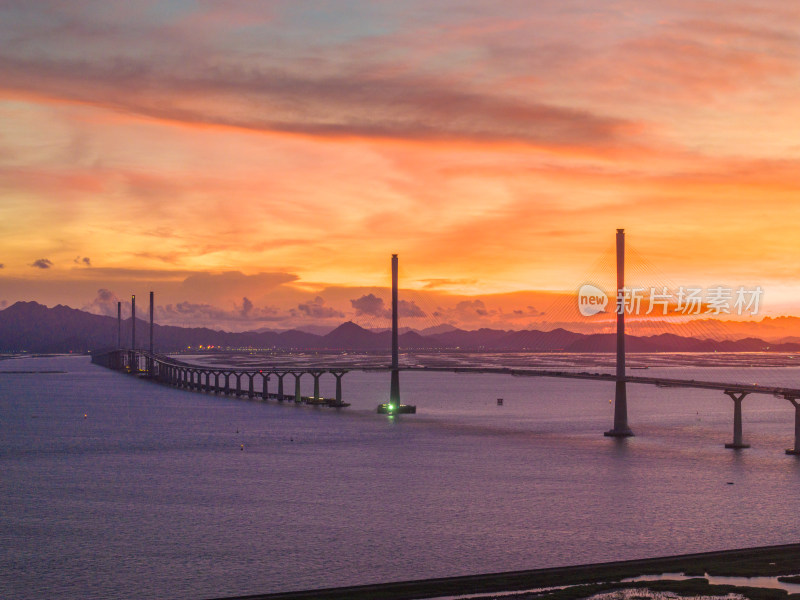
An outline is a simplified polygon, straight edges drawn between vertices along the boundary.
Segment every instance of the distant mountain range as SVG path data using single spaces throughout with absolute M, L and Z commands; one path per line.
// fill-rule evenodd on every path
M 34 302 L 17 302 L 0 312 L 0 352 L 82 352 L 117 346 L 117 318 L 97 315 L 60 305 L 50 308 Z M 253 331 L 237 333 L 207 329 L 154 325 L 155 351 L 168 352 L 212 347 L 226 349 L 331 350 L 373 352 L 389 352 L 391 337 L 390 331 L 369 331 L 352 322 L 346 322 L 324 335 L 297 330 L 281 331 Z M 406 329 L 399 337 L 400 348 L 406 350 L 452 350 L 486 352 L 504 351 L 555 352 L 613 352 L 615 348 L 615 334 L 583 334 L 560 329 L 548 331 L 531 330 L 513 331 L 486 329 L 467 331 L 445 325 L 423 333 Z M 626 347 L 629 352 L 729 352 L 771 351 L 800 352 L 800 342 L 794 340 L 775 343 L 752 337 L 736 340 L 701 339 L 670 334 L 649 336 L 626 336 Z M 136 338 L 138 347 L 145 348 L 149 345 L 149 322 L 136 319 Z M 127 318 L 122 327 L 122 346 L 129 346 L 131 339 L 131 320 Z

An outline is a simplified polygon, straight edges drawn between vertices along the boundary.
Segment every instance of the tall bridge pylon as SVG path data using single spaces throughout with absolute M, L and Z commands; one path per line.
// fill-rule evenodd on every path
M 391 340 L 392 348 L 390 391 L 389 402 L 380 404 L 377 409 L 378 414 L 387 414 L 391 415 L 403 413 L 412 414 L 416 413 L 416 406 L 401 404 L 400 399 L 399 370 L 399 347 L 398 324 L 398 254 L 392 254 L 391 264 L 392 272 L 392 331 Z
M 617 284 L 617 292 L 616 309 L 617 313 L 616 328 L 616 381 L 614 411 L 614 422 L 613 429 L 605 432 L 604 436 L 615 437 L 629 437 L 634 435 L 628 424 L 627 415 L 625 344 L 625 307 L 624 303 L 625 293 L 624 275 L 625 241 L 624 229 L 617 229 L 616 238 Z

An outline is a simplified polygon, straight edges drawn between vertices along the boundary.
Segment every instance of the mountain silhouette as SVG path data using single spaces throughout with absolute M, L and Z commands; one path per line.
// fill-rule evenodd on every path
M 50 308 L 35 302 L 18 302 L 0 311 L 0 352 L 75 352 L 82 353 L 116 346 L 118 325 L 115 317 L 97 315 L 61 305 Z M 372 352 L 390 352 L 391 331 L 370 331 L 348 320 L 323 336 L 296 329 L 280 332 L 270 330 L 239 332 L 228 332 L 209 329 L 154 325 L 154 351 L 159 352 L 173 352 L 204 349 L 211 347 L 225 349 L 325 350 Z M 443 326 L 427 336 L 410 329 L 399 336 L 399 346 L 405 350 L 447 350 L 489 352 L 566 352 L 570 353 L 615 352 L 615 334 L 583 334 L 560 329 L 549 331 L 529 330 L 511 331 L 486 328 L 470 331 Z M 732 340 L 701 339 L 665 333 L 651 336 L 626 336 L 627 352 L 737 352 L 772 351 L 795 352 L 800 350 L 800 342 L 771 343 L 755 337 Z M 147 348 L 149 344 L 149 321 L 136 319 L 136 339 L 138 348 Z M 122 347 L 131 347 L 131 318 L 122 323 Z

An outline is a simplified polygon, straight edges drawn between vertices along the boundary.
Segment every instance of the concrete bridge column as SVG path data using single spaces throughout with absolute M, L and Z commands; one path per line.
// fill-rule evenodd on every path
M 332 372 L 332 373 L 336 379 L 336 385 L 335 398 L 336 404 L 342 404 L 342 378 L 346 372 Z
M 300 385 L 300 379 L 303 373 L 294 373 L 295 379 L 295 403 L 301 403 L 302 399 Z
M 267 401 L 269 397 L 268 387 L 269 375 L 261 371 L 262 379 L 262 392 L 261 396 L 264 401 Z
M 788 398 L 795 408 L 795 437 L 794 448 L 786 450 L 786 454 L 800 456 L 800 404 L 796 398 L 792 398 Z
M 254 390 L 254 378 L 255 374 L 253 373 L 245 373 L 248 377 L 249 381 L 248 386 L 248 398 L 252 399 L 255 395 Z
M 227 396 L 230 392 L 230 384 L 229 379 L 230 373 L 225 372 L 227 373 L 222 374 L 224 375 L 224 388 L 223 393 Z
M 235 396 L 238 397 L 240 396 L 242 392 L 241 387 L 241 374 L 239 373 L 234 373 L 234 375 L 236 379 L 236 387 Z
M 214 387 L 213 391 L 215 395 L 219 393 L 220 389 L 219 388 L 219 377 L 220 373 L 216 370 L 214 373 Z
M 205 374 L 206 378 L 205 379 L 205 391 L 210 393 L 211 389 L 211 382 L 210 384 L 211 372 L 206 370 Z
M 276 372 L 276 376 L 278 380 L 278 389 L 277 393 L 279 402 L 284 402 L 284 390 L 283 381 L 286 373 L 279 374 Z
M 734 415 L 733 438 L 733 442 L 729 444 L 725 444 L 725 448 L 736 449 L 750 448 L 750 445 L 743 442 L 742 427 L 742 409 L 741 407 L 743 399 L 749 394 L 746 392 L 741 392 L 737 394 L 737 392 L 730 390 L 726 390 L 724 393 L 730 397 L 734 402 Z
M 319 382 L 322 372 L 312 372 L 312 376 L 314 380 L 314 384 L 313 399 L 315 401 L 319 401 L 320 399 Z

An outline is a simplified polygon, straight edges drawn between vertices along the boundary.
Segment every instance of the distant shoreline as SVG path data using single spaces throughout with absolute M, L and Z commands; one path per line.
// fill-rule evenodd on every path
M 216 600 L 409 600 L 473 594 L 487 594 L 518 591 L 523 594 L 525 590 L 563 586 L 587 586 L 586 592 L 592 594 L 620 587 L 631 587 L 631 584 L 614 583 L 626 578 L 671 572 L 681 572 L 701 578 L 706 572 L 710 575 L 747 577 L 792 575 L 800 573 L 800 543 L 718 551 L 653 558 L 517 571 L 333 588 L 219 598 Z M 724 593 L 735 591 L 733 586 L 710 586 L 705 580 L 694 579 L 675 585 L 667 585 L 674 582 L 643 582 L 639 587 L 656 587 L 661 591 L 682 589 L 685 595 Z M 736 588 L 737 592 L 752 598 L 796 598 L 800 596 L 773 589 L 764 592 L 761 588 Z M 552 597 L 581 598 L 573 593 L 556 593 Z

